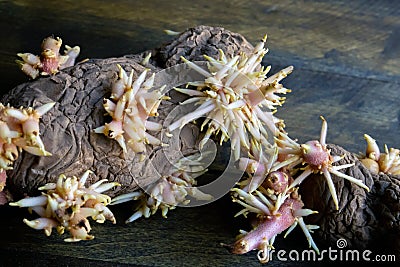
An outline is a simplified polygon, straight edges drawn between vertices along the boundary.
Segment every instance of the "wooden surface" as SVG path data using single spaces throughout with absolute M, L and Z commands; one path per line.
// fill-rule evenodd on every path
M 293 64 L 296 70 L 283 83 L 294 91 L 287 96 L 287 101 L 277 115 L 285 120 L 289 134 L 301 141 L 317 138 L 320 128 L 320 115 L 324 115 L 329 125 L 327 142 L 338 144 L 355 153 L 364 150 L 363 134 L 367 133 L 377 139 L 382 149 L 385 143 L 390 147 L 400 147 L 399 101 L 400 97 L 400 1 L 278 1 L 186 1 L 103 1 L 22 1 L 0 1 L 0 73 L 2 94 L 28 79 L 19 72 L 14 62 L 17 52 L 38 52 L 41 40 L 51 34 L 62 37 L 66 44 L 81 46 L 81 58 L 101 58 L 131 54 L 156 47 L 172 38 L 163 33 L 164 28 L 179 31 L 193 26 L 203 24 L 223 27 L 242 34 L 253 44 L 267 32 L 269 52 L 264 60 L 265 64 L 271 64 L 274 70 Z M 56 265 L 61 266 L 152 266 L 259 266 L 254 252 L 240 256 L 230 254 L 220 243 L 232 243 L 239 229 L 249 229 L 245 221 L 232 216 L 237 208 L 227 196 L 209 205 L 196 208 L 181 208 L 171 212 L 166 220 L 158 214 L 147 220 L 143 219 L 127 226 L 123 223 L 133 210 L 128 204 L 115 209 L 118 225 L 104 225 L 92 224 L 95 240 L 73 244 L 65 244 L 56 233 L 49 237 L 24 225 L 22 219 L 28 215 L 26 210 L 8 207 L 0 207 L 0 266 Z M 298 231 L 284 240 L 281 236 L 274 247 L 289 249 L 307 249 L 307 243 L 302 234 Z M 276 260 L 269 266 L 307 265 L 310 263 L 280 262 Z M 320 250 L 324 248 L 323 242 L 319 241 Z

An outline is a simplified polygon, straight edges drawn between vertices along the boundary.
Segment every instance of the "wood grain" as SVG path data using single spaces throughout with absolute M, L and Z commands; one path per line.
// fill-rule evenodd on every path
M 66 44 L 82 46 L 81 58 L 102 58 L 136 53 L 155 47 L 172 38 L 163 33 L 162 29 L 181 31 L 189 27 L 202 24 L 221 26 L 242 34 L 253 44 L 267 32 L 270 51 L 264 60 L 265 65 L 271 64 L 274 70 L 293 64 L 296 70 L 283 83 L 294 91 L 287 96 L 286 105 L 276 114 L 285 120 L 289 134 L 301 141 L 318 138 L 321 122 L 318 116 L 323 115 L 329 121 L 328 142 L 337 144 L 355 153 L 364 149 L 363 133 L 367 133 L 374 137 L 382 148 L 385 143 L 390 147 L 400 147 L 399 133 L 400 99 L 400 1 L 297 1 L 293 0 L 271 1 L 199 1 L 129 1 L 125 0 L 109 1 L 21 1 L 0 1 L 0 73 L 2 94 L 28 79 L 18 71 L 14 62 L 17 52 L 38 52 L 41 40 L 51 34 L 62 37 Z M 96 240 L 67 245 L 56 233 L 49 237 L 24 225 L 21 220 L 29 215 L 26 210 L 0 206 L 0 266 L 50 265 L 70 266 L 151 266 L 260 266 L 253 252 L 243 256 L 231 255 L 220 243 L 232 243 L 239 229 L 248 229 L 246 221 L 232 217 L 237 207 L 230 202 L 229 195 L 209 205 L 195 208 L 181 208 L 172 212 L 166 220 L 159 215 L 127 225 L 122 222 L 133 212 L 129 204 L 116 208 L 118 225 L 92 225 Z M 277 249 L 307 249 L 306 241 L 301 232 L 296 232 L 285 241 L 282 237 L 276 244 Z M 313 264 L 309 262 L 282 262 L 275 260 L 269 266 L 297 266 Z M 319 240 L 320 249 L 325 245 Z

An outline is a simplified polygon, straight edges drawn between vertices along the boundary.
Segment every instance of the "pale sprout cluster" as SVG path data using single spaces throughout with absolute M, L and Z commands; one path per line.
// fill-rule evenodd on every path
M 395 148 L 388 148 L 386 144 L 384 147 L 385 151 L 382 153 L 379 148 L 375 139 L 365 133 L 364 137 L 367 143 L 366 151 L 365 155 L 360 155 L 360 160 L 372 173 L 377 174 L 381 172 L 386 174 L 395 175 L 400 175 L 400 150 Z
M 326 180 L 327 184 L 332 196 L 333 201 L 337 210 L 339 209 L 339 204 L 338 199 L 331 175 L 332 173 L 337 177 L 343 178 L 369 191 L 369 189 L 362 181 L 338 171 L 355 165 L 354 163 L 341 165 L 332 165 L 342 159 L 342 156 L 332 156 L 326 146 L 327 124 L 326 120 L 322 117 L 322 126 L 320 140 L 312 140 L 300 145 L 286 135 L 282 133 L 282 138 L 277 140 L 277 142 L 280 147 L 280 153 L 286 157 L 285 161 L 277 163 L 281 169 L 286 166 L 290 169 L 300 164 L 307 165 L 302 170 L 302 172 L 295 180 L 290 187 L 294 187 L 301 184 L 301 182 L 311 174 L 314 173 L 322 173 Z
M 10 204 L 12 206 L 27 207 L 30 211 L 34 212 L 41 217 L 32 220 L 24 219 L 24 223 L 33 228 L 39 230 L 43 230 L 47 236 L 50 236 L 53 228 L 55 228 L 59 234 L 63 234 L 66 229 L 72 236 L 63 240 L 67 242 L 73 242 L 83 240 L 90 240 L 95 237 L 89 234 L 91 227 L 88 218 L 91 218 L 99 223 L 103 223 L 108 220 L 115 224 L 116 221 L 113 214 L 107 206 L 111 201 L 110 197 L 102 193 L 120 184 L 113 182 L 109 183 L 104 179 L 97 182 L 88 187 L 85 186 L 86 181 L 92 172 L 87 170 L 80 178 L 74 177 L 67 177 L 64 175 L 60 175 L 56 183 L 49 183 L 39 188 L 39 190 L 43 191 L 41 196 L 33 197 L 28 197 Z
M 197 161 L 201 156 L 197 153 L 192 155 L 182 158 L 175 163 L 169 171 L 167 175 L 164 175 L 155 182 L 147 186 L 143 190 L 121 195 L 112 200 L 112 205 L 134 200 L 138 200 L 136 211 L 126 222 L 128 223 L 136 220 L 143 216 L 143 217 L 147 218 L 154 214 L 159 210 L 161 210 L 162 216 L 166 218 L 168 211 L 174 209 L 179 205 L 186 205 L 190 203 L 190 199 L 188 197 L 203 201 L 211 200 L 213 197 L 200 191 L 196 186 L 197 183 L 196 178 L 203 174 L 206 170 L 199 164 L 197 164 Z
M 157 109 L 162 99 L 167 99 L 161 95 L 162 87 L 158 90 L 151 90 L 154 82 L 154 74 L 147 78 L 146 77 L 148 70 L 143 71 L 135 81 L 133 78 L 133 69 L 129 76 L 122 67 L 118 65 L 119 71 L 119 76 L 116 82 L 112 84 L 110 99 L 104 99 L 103 106 L 112 119 L 112 121 L 95 129 L 95 133 L 102 133 L 108 137 L 117 141 L 123 150 L 124 154 L 128 153 L 128 146 L 135 154 L 141 154 L 142 160 L 145 156 L 146 148 L 146 144 L 156 145 L 161 145 L 161 141 L 157 138 L 146 131 L 161 132 L 162 125 L 158 123 L 148 120 L 149 117 L 158 116 Z
M 273 245 L 278 234 L 286 230 L 285 237 L 299 224 L 306 237 L 310 246 L 319 254 L 319 250 L 311 235 L 312 231 L 319 228 L 317 225 L 307 225 L 304 221 L 303 217 L 313 214 L 318 212 L 305 208 L 298 191 L 297 179 L 293 179 L 290 170 L 282 167 L 282 163 L 278 161 L 278 148 L 271 154 L 269 159 L 266 159 L 264 155 L 257 161 L 253 159 L 241 158 L 239 161 L 238 167 L 246 172 L 247 176 L 238 183 L 236 188 L 232 189 L 232 201 L 239 204 L 244 208 L 236 214 L 235 217 L 242 215 L 253 219 L 253 223 L 254 229 L 248 232 L 241 230 L 236 242 L 230 246 L 233 253 L 242 254 L 254 250 L 258 250 L 257 256 L 260 262 L 265 263 L 270 260 L 271 252 L 274 248 Z
M 54 102 L 43 105 L 35 109 L 31 107 L 25 108 L 22 107 L 17 109 L 9 105 L 5 106 L 0 103 L 0 172 L 2 173 L 13 168 L 13 163 L 18 157 L 22 149 L 32 154 L 40 156 L 47 156 L 52 155 L 46 151 L 42 140 L 41 139 L 39 129 L 39 119 L 54 106 Z M 0 182 L 0 191 L 2 191 L 4 186 L 5 181 Z
M 261 263 L 265 263 L 270 260 L 271 250 L 275 249 L 273 245 L 278 234 L 286 230 L 285 237 L 299 224 L 306 237 L 310 246 L 318 253 L 320 252 L 311 235 L 314 230 L 319 228 L 318 226 L 305 224 L 303 217 L 316 213 L 316 212 L 309 209 L 303 209 L 304 205 L 297 191 L 298 187 L 294 189 L 283 198 L 285 199 L 280 199 L 280 194 L 276 195 L 270 193 L 268 188 L 262 186 L 257 190 L 253 191 L 253 193 L 249 193 L 237 188 L 233 188 L 233 201 L 238 203 L 245 208 L 235 216 L 242 214 L 250 217 L 256 226 L 250 231 L 240 230 L 240 234 L 234 244 L 229 246 L 234 254 L 243 254 L 253 250 L 258 250 L 257 257 Z M 253 215 L 256 214 L 256 218 L 249 216 L 249 213 Z
M 267 51 L 264 47 L 266 36 L 254 49 L 250 55 L 242 53 L 231 58 L 226 57 L 222 50 L 220 50 L 220 58 L 216 59 L 206 56 L 204 57 L 208 62 L 208 71 L 193 63 L 182 58 L 192 69 L 205 76 L 204 81 L 190 83 L 187 85 L 195 88 L 175 88 L 178 91 L 191 97 L 181 104 L 194 104 L 198 106 L 195 110 L 169 125 L 169 132 L 182 127 L 187 123 L 205 117 L 201 125 L 201 130 L 205 129 L 206 133 L 200 144 L 200 149 L 212 135 L 219 135 L 221 144 L 226 141 L 230 140 L 235 159 L 239 159 L 241 153 L 256 150 L 260 150 L 261 146 L 270 146 L 268 139 L 268 131 L 274 135 L 284 126 L 282 121 L 274 116 L 276 106 L 282 105 L 285 98 L 275 94 L 285 94 L 291 91 L 283 87 L 280 81 L 293 71 L 293 66 L 288 67 L 273 75 L 268 77 L 269 67 L 262 67 L 261 62 Z
M 110 99 L 105 99 L 103 104 L 105 109 L 111 117 L 113 121 L 93 130 L 97 133 L 103 133 L 108 137 L 117 141 L 123 150 L 124 154 L 128 153 L 128 148 L 132 149 L 133 153 L 139 154 L 144 160 L 146 149 L 146 145 L 159 146 L 164 145 L 159 139 L 147 132 L 150 131 L 156 133 L 162 131 L 162 125 L 158 123 L 148 120 L 149 117 L 158 116 L 157 110 L 161 101 L 169 98 L 161 95 L 162 87 L 158 90 L 153 90 L 154 74 L 147 78 L 147 70 L 143 71 L 135 81 L 133 78 L 133 69 L 129 76 L 128 76 L 124 69 L 118 65 L 120 71 L 117 81 L 112 84 Z M 184 205 L 189 203 L 188 195 L 198 200 L 209 200 L 213 197 L 203 193 L 195 187 L 196 183 L 196 178 L 204 172 L 199 166 L 193 166 L 185 164 L 200 156 L 197 153 L 183 158 L 174 163 L 167 175 L 163 175 L 155 182 L 147 186 L 144 190 L 121 195 L 113 199 L 112 204 L 117 204 L 133 200 L 138 200 L 136 212 L 125 222 L 131 222 L 143 216 L 147 218 L 158 210 L 161 210 L 162 215 L 166 218 L 168 211 L 179 205 Z M 202 170 L 195 168 L 198 167 Z
M 41 55 L 39 56 L 29 53 L 20 53 L 16 54 L 23 60 L 18 60 L 16 61 L 19 66 L 23 72 L 31 78 L 35 79 L 41 75 L 51 75 L 56 73 L 60 70 L 74 65 L 75 61 L 78 56 L 80 52 L 80 46 L 71 47 L 65 44 L 64 56 L 60 54 L 60 50 L 62 43 L 61 38 L 57 37 L 47 37 L 42 41 L 41 48 Z

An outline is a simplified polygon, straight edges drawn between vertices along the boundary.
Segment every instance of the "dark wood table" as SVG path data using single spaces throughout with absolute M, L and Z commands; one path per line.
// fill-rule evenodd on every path
M 303 141 L 317 138 L 320 130 L 320 114 L 327 119 L 329 127 L 327 141 L 344 147 L 351 152 L 357 153 L 365 149 L 363 134 L 367 133 L 377 139 L 381 149 L 385 143 L 390 147 L 400 147 L 400 105 L 400 1 L 293 1 L 287 0 L 277 1 L 129 1 L 125 0 L 109 1 L 21 1 L 0 1 L 0 61 L 1 93 L 5 93 L 15 86 L 28 80 L 14 64 L 17 52 L 39 52 L 40 40 L 49 35 L 61 36 L 66 44 L 81 46 L 81 58 L 103 58 L 136 53 L 159 46 L 174 37 L 163 34 L 164 29 L 179 31 L 197 25 L 221 26 L 243 35 L 254 44 L 267 32 L 269 52 L 264 59 L 265 64 L 271 64 L 274 70 L 293 64 L 296 70 L 283 83 L 293 91 L 277 115 L 285 120 L 289 134 Z M 195 208 L 179 208 L 169 213 L 168 219 L 163 219 L 159 213 L 148 219 L 141 219 L 129 225 L 122 223 L 133 212 L 131 205 L 123 205 L 115 209 L 118 223 L 101 225 L 92 223 L 93 233 L 96 237 L 93 241 L 76 243 L 64 243 L 61 237 L 54 233 L 49 237 L 24 225 L 22 220 L 27 214 L 26 210 L 6 206 L 0 207 L 0 266 L 43 266 L 53 264 L 62 266 L 259 266 L 255 252 L 240 256 L 230 254 L 220 243 L 232 243 L 239 229 L 248 228 L 246 221 L 232 217 L 238 207 L 231 203 L 229 195 L 211 204 Z M 298 228 L 296 233 L 286 239 L 280 237 L 276 244 L 277 249 L 308 249 L 307 243 Z M 269 266 L 285 266 L 319 264 L 311 262 L 283 262 L 275 260 Z M 320 240 L 320 248 L 325 246 Z

